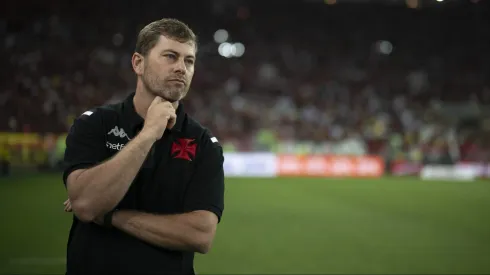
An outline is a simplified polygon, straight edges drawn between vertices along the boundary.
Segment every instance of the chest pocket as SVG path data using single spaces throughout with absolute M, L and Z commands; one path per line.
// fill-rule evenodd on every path
M 167 214 L 180 213 L 183 209 L 184 195 L 195 168 L 195 160 L 198 150 L 197 139 L 180 138 L 169 135 L 156 143 L 143 166 L 139 180 L 141 186 L 139 194 L 140 203 L 142 210 L 154 213 Z

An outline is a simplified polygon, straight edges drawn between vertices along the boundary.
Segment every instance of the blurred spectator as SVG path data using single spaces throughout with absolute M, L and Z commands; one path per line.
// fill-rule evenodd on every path
M 183 101 L 187 109 L 215 133 L 227 150 L 272 150 L 356 155 L 379 154 L 391 159 L 406 159 L 412 161 L 467 158 L 482 159 L 478 154 L 488 143 L 471 138 L 474 132 L 463 139 L 457 136 L 459 122 L 462 118 L 483 116 L 480 106 L 490 103 L 490 24 L 480 4 L 412 10 L 405 7 L 363 5 L 359 7 L 348 5 L 328 6 L 320 3 L 296 2 L 221 2 L 209 0 L 197 2 L 177 1 L 152 2 L 152 7 L 129 0 L 117 5 L 87 1 L 71 4 L 52 0 L 42 4 L 35 4 L 37 10 L 24 14 L 10 13 L 0 24 L 4 42 L 0 56 L 10 70 L 3 75 L 0 87 L 0 132 L 65 133 L 75 117 L 93 106 L 117 101 L 133 90 L 135 85 L 130 60 L 139 27 L 158 17 L 175 16 L 187 22 L 200 36 L 199 58 L 190 97 Z M 222 27 L 229 33 L 227 54 L 215 40 L 214 33 Z M 238 50 L 230 47 L 236 42 L 243 43 L 245 52 L 240 58 L 222 56 Z M 193 5 L 198 12 L 189 15 L 187 5 Z M 12 1 L 12 10 L 26 4 Z

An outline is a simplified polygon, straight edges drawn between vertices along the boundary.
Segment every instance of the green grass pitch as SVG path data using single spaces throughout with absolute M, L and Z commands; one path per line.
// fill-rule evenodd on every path
M 197 256 L 196 269 L 199 274 L 404 274 L 490 274 L 490 181 L 464 182 L 425 182 L 412 178 L 354 179 L 234 179 L 226 179 L 226 208 L 222 222 L 219 226 L 214 246 L 209 254 Z M 0 274 L 63 274 L 65 249 L 71 215 L 63 212 L 63 202 L 66 197 L 60 174 L 41 174 L 0 180 L 0 205 L 2 221 L 0 236 Z

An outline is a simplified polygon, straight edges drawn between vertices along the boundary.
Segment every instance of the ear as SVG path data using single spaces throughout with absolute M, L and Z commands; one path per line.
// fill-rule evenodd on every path
M 143 74 L 144 70 L 144 57 L 140 54 L 135 52 L 132 57 L 132 66 L 135 73 L 139 76 Z

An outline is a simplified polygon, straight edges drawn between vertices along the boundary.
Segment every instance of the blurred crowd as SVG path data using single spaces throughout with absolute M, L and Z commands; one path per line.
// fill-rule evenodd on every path
M 247 4 L 233 1 L 162 1 L 158 2 L 130 1 L 97 3 L 89 0 L 66 3 L 59 1 L 33 5 L 33 11 L 13 12 L 0 19 L 0 31 L 3 41 L 0 58 L 5 64 L 0 84 L 0 132 L 65 133 L 75 117 L 92 107 L 122 99 L 135 88 L 135 79 L 130 62 L 138 30 L 150 21 L 163 17 L 176 17 L 188 23 L 198 35 L 200 41 L 196 72 L 191 90 L 184 102 L 187 111 L 212 130 L 229 150 L 304 150 L 311 152 L 346 154 L 379 154 L 391 159 L 406 158 L 418 161 L 442 156 L 452 159 L 488 160 L 489 150 L 488 120 L 490 97 L 490 22 L 481 5 L 413 10 L 403 6 L 343 5 L 331 6 L 321 3 L 251 1 Z M 246 47 L 243 56 L 226 58 L 218 53 L 219 44 L 214 35 L 218 29 L 226 29 L 228 43 L 240 42 Z M 22 7 L 17 2 L 12 9 Z

